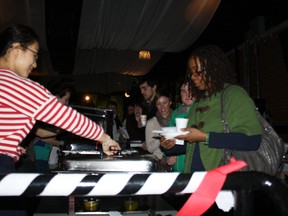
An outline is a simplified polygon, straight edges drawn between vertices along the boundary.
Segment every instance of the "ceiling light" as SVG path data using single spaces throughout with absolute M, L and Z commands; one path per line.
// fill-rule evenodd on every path
M 131 95 L 127 92 L 124 93 L 126 94 L 124 94 L 126 98 L 129 98 L 130 96 Z
M 151 57 L 150 52 L 151 51 L 139 51 L 139 59 L 146 60 L 150 60 Z

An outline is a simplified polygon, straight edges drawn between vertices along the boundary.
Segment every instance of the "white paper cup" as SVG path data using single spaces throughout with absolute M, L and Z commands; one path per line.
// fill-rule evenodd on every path
M 186 118 L 177 118 L 175 119 L 176 123 L 177 132 L 181 132 L 181 129 L 186 128 L 188 123 L 188 119 Z
M 140 117 L 142 126 L 145 126 L 147 122 L 147 115 L 141 115 Z

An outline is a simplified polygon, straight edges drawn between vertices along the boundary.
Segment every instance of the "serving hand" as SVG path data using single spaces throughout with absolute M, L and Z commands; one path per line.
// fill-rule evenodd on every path
M 109 140 L 105 142 L 102 143 L 102 149 L 105 154 L 109 156 L 113 155 L 119 152 L 120 149 L 121 151 L 121 148 L 118 142 L 114 140 L 111 138 L 109 138 Z

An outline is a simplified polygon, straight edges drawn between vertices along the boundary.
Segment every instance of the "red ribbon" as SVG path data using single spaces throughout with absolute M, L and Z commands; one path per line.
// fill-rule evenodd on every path
M 197 189 L 189 198 L 177 214 L 177 216 L 197 216 L 201 215 L 207 211 L 213 204 L 218 194 L 223 186 L 225 181 L 228 174 L 239 170 L 248 165 L 243 161 L 237 161 L 233 158 L 230 159 L 230 164 L 225 165 L 212 170 L 207 172 L 203 180 Z

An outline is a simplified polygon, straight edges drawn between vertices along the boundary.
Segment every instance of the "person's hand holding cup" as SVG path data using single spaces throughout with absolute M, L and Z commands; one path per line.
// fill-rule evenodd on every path
M 140 118 L 142 126 L 143 127 L 145 127 L 147 122 L 147 115 L 141 115 Z

